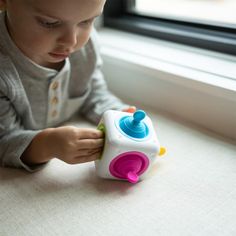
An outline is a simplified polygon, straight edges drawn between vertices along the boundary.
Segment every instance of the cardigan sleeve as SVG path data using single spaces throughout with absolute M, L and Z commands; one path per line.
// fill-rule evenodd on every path
M 105 111 L 110 109 L 117 110 L 121 110 L 129 107 L 130 106 L 122 102 L 122 100 L 117 97 L 109 91 L 101 69 L 102 67 L 102 59 L 99 52 L 98 43 L 98 39 L 95 31 L 93 31 L 91 35 L 90 41 L 88 42 L 90 50 L 90 53 L 92 53 L 95 66 L 94 70 L 91 77 L 90 88 L 90 93 L 82 107 L 80 111 L 85 117 L 94 123 L 98 123 L 102 115 Z
M 23 168 L 31 172 L 32 172 L 42 167 L 42 165 L 32 166 L 28 166 L 23 163 L 20 158 L 22 154 L 31 142 L 35 135 L 41 132 L 38 130 L 25 130 L 21 122 L 20 116 L 18 115 L 14 106 L 14 101 L 18 97 L 15 95 L 19 93 L 19 91 L 17 88 L 11 89 L 8 88 L 12 86 L 10 86 L 6 83 L 0 74 L 0 162 L 1 166 L 8 167 Z

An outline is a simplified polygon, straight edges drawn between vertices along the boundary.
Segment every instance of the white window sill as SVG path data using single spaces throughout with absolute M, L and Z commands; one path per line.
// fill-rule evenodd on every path
M 236 137 L 236 57 L 221 54 L 168 42 L 105 28 L 100 31 L 101 51 L 104 61 L 104 72 L 111 90 L 124 99 L 131 102 L 151 107 L 160 110 L 164 110 L 181 118 L 198 124 L 223 135 L 235 139 Z
M 235 94 L 236 90 L 236 57 L 194 48 L 164 41 L 136 35 L 109 29 L 104 29 L 100 32 L 102 47 L 102 54 L 126 61 L 133 64 L 138 64 L 144 67 L 159 71 L 167 72 L 167 73 L 181 76 L 181 80 L 191 80 L 203 83 L 202 87 L 207 84 L 224 89 L 226 98 L 229 98 L 230 94 L 232 95 L 232 99 L 236 100 Z M 174 78 L 167 78 L 172 80 Z

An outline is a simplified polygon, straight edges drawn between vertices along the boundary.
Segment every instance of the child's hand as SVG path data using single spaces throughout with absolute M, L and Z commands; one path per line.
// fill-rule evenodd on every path
M 134 113 L 136 111 L 136 107 L 134 106 L 130 106 L 129 108 L 125 109 L 122 110 L 125 112 Z
M 79 128 L 71 126 L 65 126 L 63 127 L 59 127 L 52 130 L 50 136 L 49 140 L 48 145 L 50 155 L 52 155 L 70 164 L 74 164 L 87 162 L 97 160 L 100 156 L 103 148 L 104 142 L 103 136 L 105 135 L 101 131 L 94 129 L 83 128 Z
M 74 164 L 92 161 L 98 159 L 101 155 L 104 143 L 103 132 L 96 129 L 79 128 L 72 126 L 66 126 L 62 127 L 54 128 L 49 128 L 42 131 L 37 135 L 35 137 L 22 155 L 21 159 L 24 163 L 28 165 L 32 165 L 44 163 L 55 157 L 64 161 L 69 164 Z

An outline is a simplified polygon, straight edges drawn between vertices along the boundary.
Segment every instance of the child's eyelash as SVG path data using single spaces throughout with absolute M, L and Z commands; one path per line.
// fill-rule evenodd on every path
M 59 21 L 54 21 L 50 22 L 50 21 L 39 18 L 37 18 L 38 23 L 42 26 L 46 28 L 55 28 L 61 25 L 61 22 Z M 94 17 L 93 19 L 86 20 L 82 22 L 79 23 L 79 25 L 86 27 L 90 26 L 94 21 Z
M 37 19 L 37 20 L 41 26 L 42 25 L 44 27 L 48 28 L 52 28 L 56 27 L 60 25 L 60 22 L 58 21 L 52 22 L 45 20 L 41 19 Z
M 91 19 L 84 21 L 79 24 L 81 25 L 87 26 L 93 23 L 94 19 Z

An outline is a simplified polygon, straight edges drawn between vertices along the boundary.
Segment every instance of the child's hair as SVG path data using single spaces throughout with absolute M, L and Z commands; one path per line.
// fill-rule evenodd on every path
M 0 14 L 2 10 L 3 11 L 6 10 L 5 3 L 1 2 L 0 3 Z

